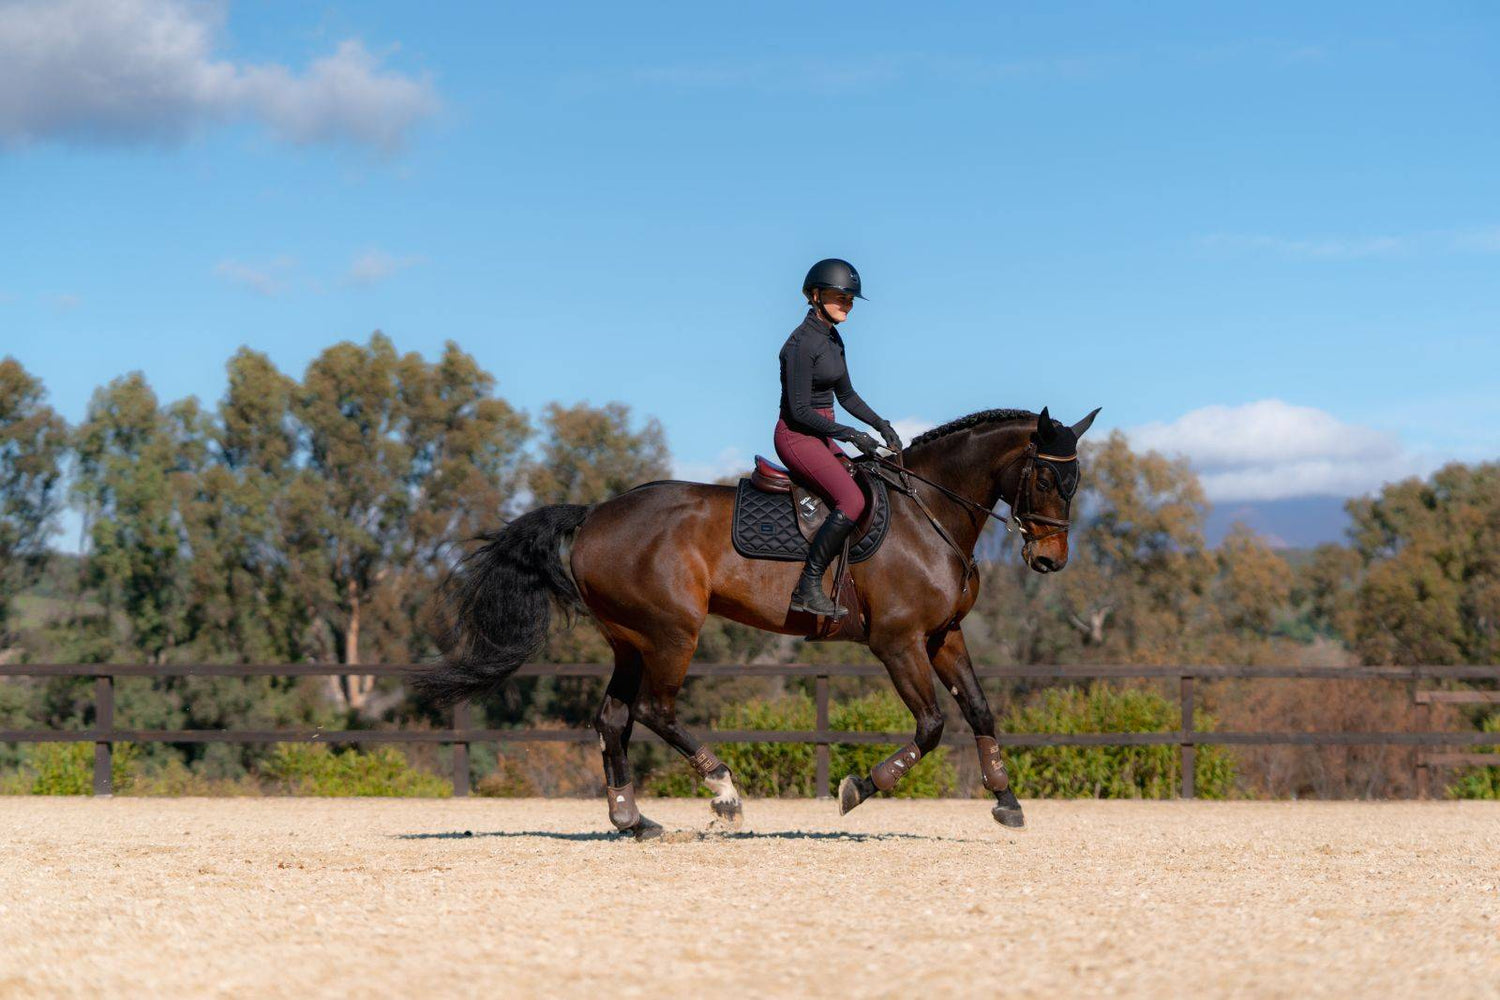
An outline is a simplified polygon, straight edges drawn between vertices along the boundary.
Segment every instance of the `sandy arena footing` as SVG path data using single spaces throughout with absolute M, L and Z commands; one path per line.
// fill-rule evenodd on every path
M 644 845 L 609 834 L 603 802 L 528 800 L 113 799 L 0 798 L 0 996 L 644 996 L 826 997 L 1067 996 L 1367 996 L 1500 997 L 1500 803 L 1026 802 L 1029 830 L 1014 834 L 995 825 L 985 801 L 872 801 L 843 819 L 832 802 L 750 801 L 739 831 L 713 832 L 706 800 L 643 801 L 642 810 L 674 832 Z

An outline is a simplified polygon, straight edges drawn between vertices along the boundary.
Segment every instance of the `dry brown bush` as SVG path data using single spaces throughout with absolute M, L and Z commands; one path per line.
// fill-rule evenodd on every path
M 499 744 L 496 768 L 477 783 L 475 790 L 478 795 L 496 797 L 597 797 L 605 793 L 598 749 L 591 743 L 565 741 L 522 744 Z M 540 727 L 562 729 L 561 725 Z
M 1275 732 L 1403 732 L 1416 728 L 1417 718 L 1409 685 L 1390 681 L 1261 679 L 1219 682 L 1207 686 L 1205 697 L 1224 730 Z M 1242 790 L 1252 797 L 1341 799 L 1401 798 L 1415 796 L 1415 749 L 1397 746 L 1236 746 Z M 1435 705 L 1430 724 L 1435 729 L 1458 728 L 1459 718 Z

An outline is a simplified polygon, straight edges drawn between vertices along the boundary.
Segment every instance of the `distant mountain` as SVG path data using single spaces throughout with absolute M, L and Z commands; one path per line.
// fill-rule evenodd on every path
M 1264 538 L 1273 548 L 1306 549 L 1327 542 L 1345 543 L 1350 520 L 1344 509 L 1346 498 L 1334 497 L 1304 497 L 1281 500 L 1222 503 L 1214 505 L 1206 521 L 1205 532 L 1210 545 L 1217 546 L 1227 534 L 1235 522 L 1242 522 Z

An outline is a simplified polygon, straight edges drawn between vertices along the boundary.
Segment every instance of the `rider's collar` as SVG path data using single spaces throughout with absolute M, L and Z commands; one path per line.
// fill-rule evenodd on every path
M 809 307 L 808 316 L 807 318 L 815 324 L 819 329 L 828 334 L 836 334 L 836 325 L 831 323 L 823 317 L 818 307 L 814 305 Z

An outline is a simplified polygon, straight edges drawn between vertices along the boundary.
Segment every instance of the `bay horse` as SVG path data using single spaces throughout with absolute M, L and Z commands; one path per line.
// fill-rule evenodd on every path
M 456 567 L 443 591 L 436 637 L 445 659 L 413 676 L 414 687 L 439 705 L 481 697 L 499 686 L 545 644 L 553 606 L 588 615 L 613 650 L 615 666 L 595 721 L 602 752 L 610 819 L 617 829 L 644 840 L 662 832 L 636 805 L 627 752 L 633 725 L 639 721 L 683 755 L 714 794 L 712 812 L 731 823 L 742 818 L 742 805 L 729 768 L 676 719 L 675 704 L 707 615 L 714 614 L 773 633 L 810 635 L 817 621 L 787 608 L 801 563 L 744 558 L 731 544 L 734 487 L 670 481 L 642 485 L 595 505 L 555 504 L 533 510 L 476 540 L 483 542 Z M 1050 574 L 1067 565 L 1070 504 L 1079 484 L 1078 438 L 1091 426 L 1098 409 L 1070 427 L 1054 420 L 1043 412 L 1001 409 L 972 413 L 916 437 L 901 455 L 911 493 L 891 488 L 888 534 L 872 557 L 850 568 L 867 617 L 867 645 L 886 667 L 896 690 L 915 718 L 914 739 L 864 775 L 849 774 L 838 788 L 842 814 L 895 783 L 940 742 L 944 723 L 935 695 L 933 674 L 952 694 L 976 738 L 984 786 L 997 798 L 991 814 L 1002 826 L 1021 827 L 1025 822 L 995 740 L 994 719 L 971 664 L 960 623 L 978 598 L 973 549 L 996 501 L 1006 500 L 1023 538 L 1022 558 L 1033 571 Z

